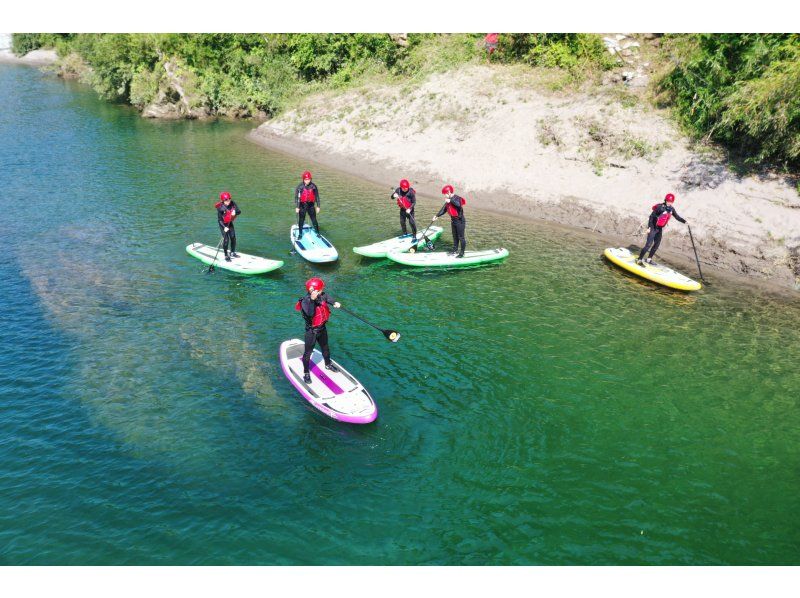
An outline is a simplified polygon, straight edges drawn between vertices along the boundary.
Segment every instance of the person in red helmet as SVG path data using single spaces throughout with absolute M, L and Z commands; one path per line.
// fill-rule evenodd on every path
M 454 255 L 458 258 L 464 257 L 464 253 L 466 246 L 466 237 L 465 232 L 466 222 L 463 209 L 466 204 L 466 200 L 458 195 L 454 194 L 454 189 L 452 185 L 445 185 L 442 189 L 442 194 L 446 196 L 446 202 L 438 213 L 433 218 L 434 221 L 446 212 L 451 216 L 451 229 L 453 237 L 453 250 L 447 254 Z
M 314 277 L 306 282 L 307 294 L 298 300 L 295 306 L 296 311 L 300 311 L 305 321 L 305 347 L 302 360 L 304 374 L 303 378 L 306 383 L 311 383 L 310 371 L 310 360 L 315 344 L 319 344 L 325 364 L 326 369 L 335 372 L 339 370 L 331 360 L 326 324 L 330 316 L 330 306 L 338 309 L 341 305 L 333 300 L 328 294 L 324 292 L 325 284 L 320 278 Z
M 400 209 L 400 222 L 403 235 L 408 235 L 406 221 L 410 224 L 412 231 L 412 235 L 416 236 L 417 230 L 414 213 L 416 201 L 415 190 L 411 187 L 408 180 L 402 179 L 399 184 L 399 188 L 396 188 L 391 197 L 396 200 L 397 204 Z
M 222 192 L 219 197 L 220 201 L 215 204 L 218 218 L 218 224 L 223 237 L 223 248 L 226 261 L 231 261 L 231 258 L 236 258 L 240 256 L 235 252 L 236 246 L 236 235 L 234 225 L 234 221 L 241 211 L 235 202 L 233 201 L 229 192 Z M 228 248 L 230 243 L 230 255 Z
M 306 214 L 308 214 L 311 220 L 316 233 L 319 234 L 319 228 L 316 215 L 320 212 L 320 200 L 318 188 L 312 181 L 312 176 L 310 171 L 305 171 L 302 175 L 302 182 L 296 187 L 294 196 L 295 206 L 295 210 L 298 215 L 298 240 L 303 236 L 303 227 Z
M 682 223 L 687 223 L 685 219 L 678 215 L 673 206 L 676 197 L 672 193 L 668 193 L 662 203 L 653 205 L 651 213 L 648 221 L 647 240 L 636 261 L 637 264 L 642 265 L 652 263 L 652 259 L 654 255 L 659 247 L 662 237 L 663 230 L 672 216 Z M 648 258 L 643 262 L 642 259 L 649 248 L 650 250 Z
M 487 55 L 487 62 L 490 61 L 492 55 L 497 49 L 499 41 L 499 33 L 487 33 L 484 39 L 484 42 Z

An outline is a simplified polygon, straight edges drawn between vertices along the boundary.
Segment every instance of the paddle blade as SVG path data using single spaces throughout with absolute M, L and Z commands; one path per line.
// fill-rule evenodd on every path
M 401 337 L 400 333 L 396 331 L 386 330 L 382 330 L 384 335 L 389 341 L 394 343 L 398 342 Z

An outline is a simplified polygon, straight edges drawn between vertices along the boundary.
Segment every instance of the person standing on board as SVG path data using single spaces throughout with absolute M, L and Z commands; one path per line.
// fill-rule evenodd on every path
M 326 323 L 330 317 L 330 307 L 339 308 L 340 304 L 331 300 L 330 296 L 323 292 L 325 284 L 320 278 L 313 277 L 306 282 L 307 294 L 296 302 L 295 309 L 301 313 L 305 321 L 305 334 L 304 338 L 305 346 L 302 361 L 304 374 L 303 378 L 305 383 L 311 383 L 310 370 L 310 360 L 315 344 L 319 343 L 326 369 L 333 372 L 340 371 L 331 360 Z
M 685 219 L 678 215 L 673 206 L 676 197 L 672 193 L 668 193 L 662 203 L 653 205 L 651 213 L 648 221 L 647 240 L 638 257 L 636 263 L 643 266 L 652 263 L 652 259 L 659 247 L 662 237 L 663 230 L 672 216 L 682 223 L 686 223 Z M 650 250 L 648 258 L 643 262 L 642 259 L 649 248 Z
M 451 216 L 451 229 L 453 237 L 453 250 L 447 255 L 455 255 L 458 259 L 464 257 L 464 253 L 466 246 L 466 239 L 465 232 L 466 222 L 463 208 L 466 203 L 465 199 L 453 193 L 454 189 L 452 185 L 445 185 L 442 189 L 442 194 L 446 196 L 446 202 L 438 213 L 433 218 L 434 221 L 446 212 Z
M 404 179 L 400 181 L 399 186 L 392 195 L 400 209 L 400 220 L 402 232 L 404 236 L 408 234 L 406 222 L 407 220 L 411 227 L 413 236 L 416 238 L 417 230 L 414 213 L 416 201 L 415 190 L 411 188 L 408 180 Z
M 233 201 L 229 192 L 222 192 L 219 197 L 220 201 L 215 204 L 218 218 L 218 222 L 223 238 L 222 243 L 225 257 L 225 261 L 231 261 L 231 258 L 237 258 L 240 256 L 236 252 L 236 235 L 234 225 L 234 220 L 241 212 L 236 203 Z M 230 255 L 229 252 L 229 243 L 230 245 Z
M 295 206 L 295 210 L 298 215 L 298 239 L 302 238 L 305 218 L 307 212 L 311 220 L 315 231 L 319 235 L 319 228 L 316 215 L 320 212 L 320 201 L 318 188 L 312 181 L 312 176 L 309 171 L 305 171 L 302 175 L 302 182 L 296 187 L 294 196 Z

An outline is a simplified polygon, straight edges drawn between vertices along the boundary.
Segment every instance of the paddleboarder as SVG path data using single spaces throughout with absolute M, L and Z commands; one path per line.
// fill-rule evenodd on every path
M 467 204 L 465 199 L 455 194 L 453 186 L 448 184 L 442 188 L 442 194 L 446 196 L 445 203 L 439 212 L 434 216 L 433 221 L 447 212 L 451 218 L 451 229 L 453 237 L 453 249 L 447 255 L 454 255 L 458 258 L 463 258 L 466 245 L 466 240 L 465 231 L 466 223 L 463 206 Z
M 319 235 L 319 228 L 316 215 L 320 212 L 320 200 L 318 188 L 312 181 L 312 176 L 310 171 L 305 171 L 302 175 L 302 182 L 296 187 L 294 196 L 295 206 L 295 210 L 298 215 L 298 240 L 303 236 L 303 227 L 306 214 L 308 214 L 312 222 L 315 232 Z
M 662 237 L 663 230 L 673 215 L 680 223 L 687 223 L 685 219 L 678 215 L 673 206 L 676 197 L 671 193 L 667 193 L 662 203 L 653 205 L 648 221 L 647 240 L 636 261 L 637 264 L 642 266 L 652 263 L 652 259 L 659 247 Z M 648 258 L 643 261 L 643 256 L 650 249 Z
M 310 369 L 310 360 L 315 344 L 319 344 L 324 360 L 326 369 L 333 372 L 340 371 L 331 360 L 326 323 L 330 317 L 330 307 L 341 308 L 340 303 L 332 301 L 330 296 L 324 292 L 325 284 L 320 278 L 314 277 L 306 282 L 307 294 L 296 302 L 295 309 L 301 313 L 305 321 L 304 352 L 302 358 L 304 383 L 311 384 Z
M 397 204 L 400 209 L 400 222 L 403 235 L 408 235 L 406 221 L 410 224 L 412 231 L 412 235 L 416 238 L 417 230 L 414 213 L 416 201 L 415 190 L 411 188 L 408 180 L 402 179 L 391 197 L 396 200 Z
M 233 200 L 230 193 L 226 191 L 221 193 L 219 197 L 220 201 L 215 204 L 218 218 L 218 222 L 223 239 L 222 244 L 226 261 L 231 261 L 231 258 L 238 258 L 240 255 L 236 253 L 236 235 L 234 225 L 234 221 L 237 216 L 241 214 L 241 210 Z M 230 245 L 230 255 L 229 252 L 229 243 Z

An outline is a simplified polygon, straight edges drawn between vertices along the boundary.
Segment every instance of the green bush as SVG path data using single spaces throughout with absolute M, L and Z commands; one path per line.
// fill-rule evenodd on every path
M 616 65 L 614 58 L 608 53 L 599 35 L 580 33 L 561 33 L 557 34 L 539 33 L 513 33 L 500 35 L 498 49 L 500 58 L 507 62 L 523 62 L 533 66 L 562 68 L 574 71 L 595 68 L 608 69 Z
M 26 54 L 31 51 L 41 48 L 55 48 L 58 43 L 61 39 L 71 37 L 71 34 L 33 33 L 14 33 L 12 36 L 12 52 L 19 56 Z
M 159 84 L 161 78 L 158 73 L 147 69 L 141 66 L 133 75 L 130 86 L 130 103 L 138 108 L 142 108 L 152 102 L 156 97 L 158 92 Z
M 669 105 L 673 106 L 677 117 L 692 134 L 720 142 L 751 166 L 775 164 L 787 167 L 800 166 L 800 34 L 697 34 L 672 40 L 674 65 L 658 83 L 659 90 L 666 92 Z

